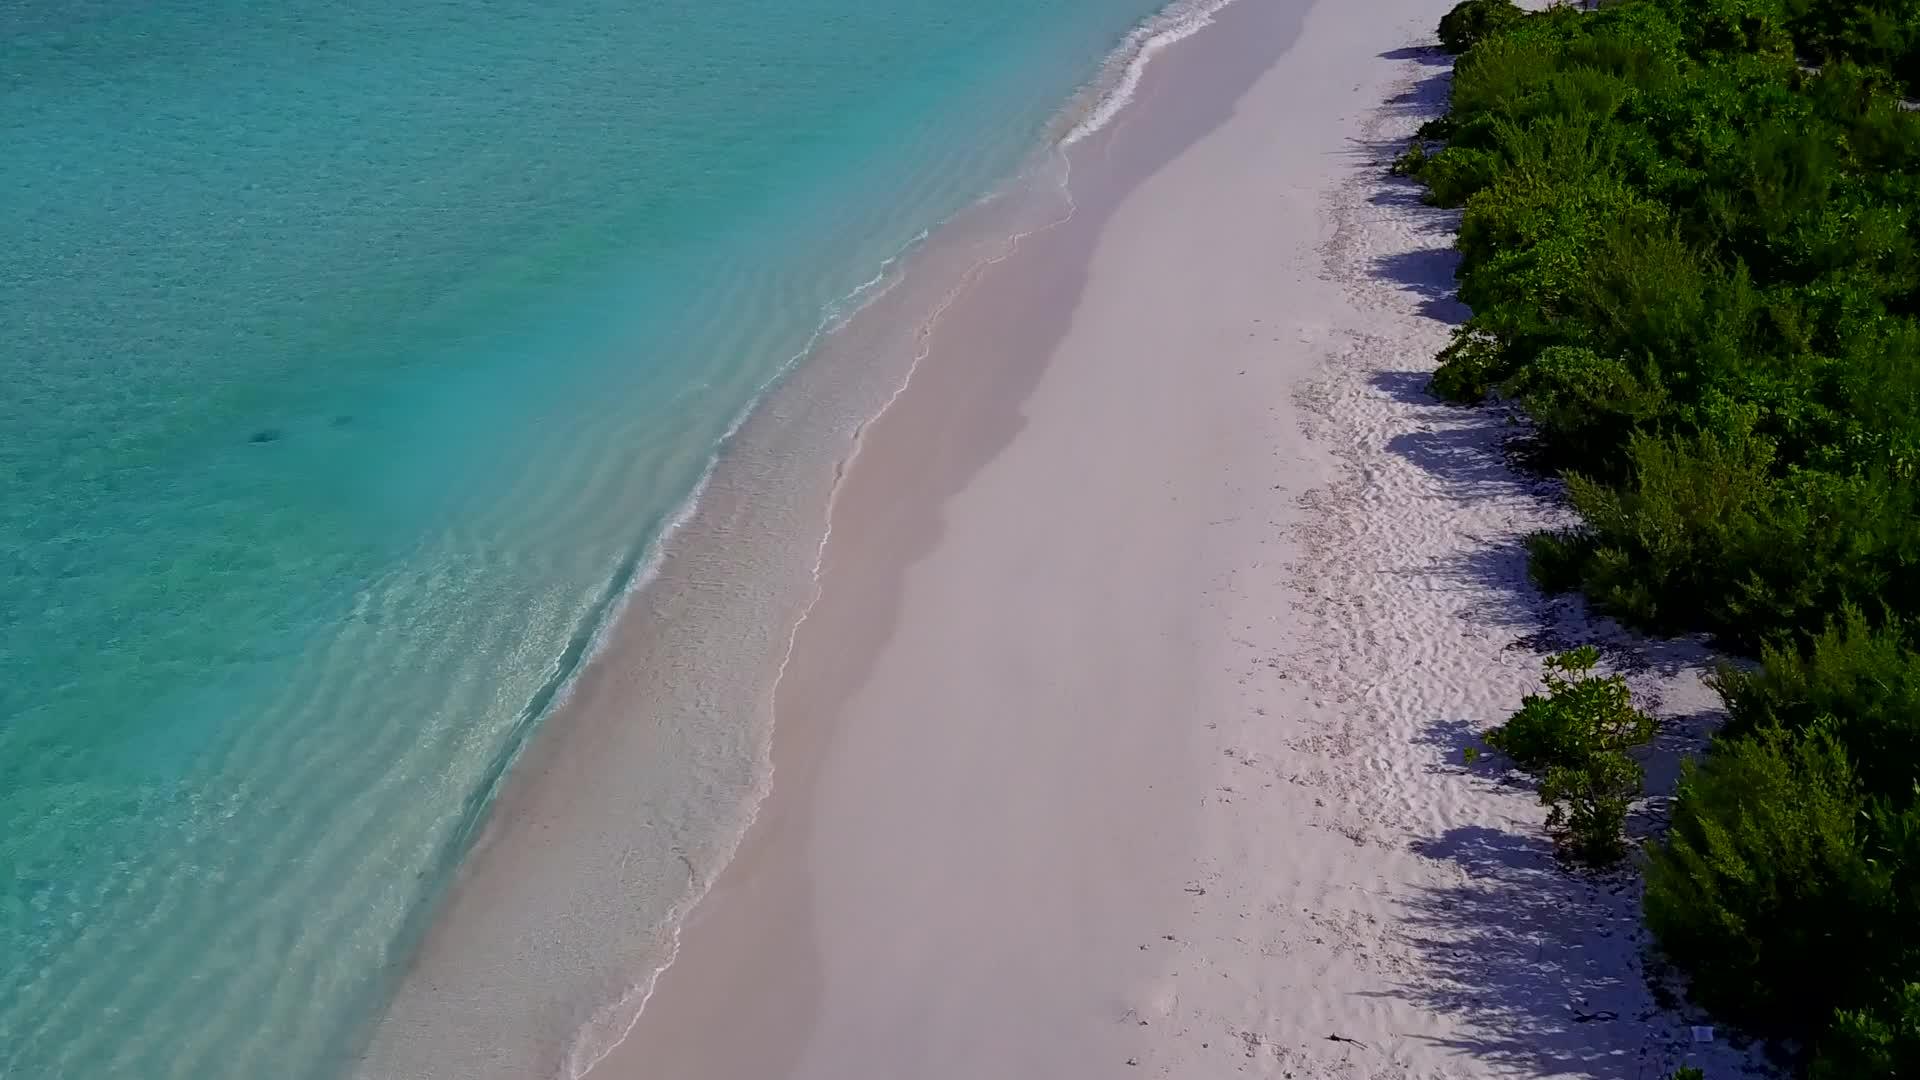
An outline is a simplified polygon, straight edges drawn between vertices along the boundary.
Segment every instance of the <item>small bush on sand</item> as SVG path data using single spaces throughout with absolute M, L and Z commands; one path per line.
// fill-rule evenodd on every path
M 1579 765 L 1551 767 L 1547 772 L 1540 788 L 1541 800 L 1551 807 L 1547 826 L 1568 856 L 1591 865 L 1605 865 L 1618 861 L 1626 852 L 1625 825 L 1631 802 L 1640 794 L 1643 777 L 1641 766 L 1622 752 L 1604 751 L 1594 753 Z
M 1568 855 L 1592 864 L 1616 861 L 1625 851 L 1624 827 L 1628 808 L 1641 789 L 1642 769 L 1627 753 L 1652 739 L 1654 720 L 1632 706 L 1630 691 L 1621 675 L 1593 676 L 1599 652 L 1590 645 L 1549 657 L 1545 662 L 1546 693 L 1528 695 L 1512 719 L 1484 733 L 1485 741 L 1541 780 L 1541 800 L 1551 807 L 1548 825 Z
M 1552 767 L 1578 767 L 1600 751 L 1622 751 L 1649 741 L 1653 732 L 1653 720 L 1632 707 L 1630 691 L 1621 675 L 1597 676 L 1590 674 L 1600 658 L 1596 647 L 1584 646 L 1546 658 L 1543 665 L 1546 693 L 1526 695 L 1519 710 L 1506 723 L 1485 733 L 1485 740 L 1532 774 L 1543 775 Z

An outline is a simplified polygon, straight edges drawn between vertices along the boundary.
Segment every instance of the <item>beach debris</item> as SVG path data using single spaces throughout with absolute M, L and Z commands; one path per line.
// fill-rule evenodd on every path
M 1602 1021 L 1612 1021 L 1618 1019 L 1617 1013 L 1610 1010 L 1602 1010 L 1591 1013 L 1584 1013 L 1577 1010 L 1571 1010 L 1571 1017 L 1575 1022 L 1584 1023 L 1597 1020 Z
M 1691 1041 L 1698 1044 L 1712 1043 L 1715 1037 L 1714 1028 L 1710 1026 L 1697 1026 L 1691 1026 Z
M 1351 1044 L 1366 1049 L 1368 1045 L 1363 1042 L 1354 1038 L 1335 1033 L 1330 1033 L 1326 1036 L 1326 1040 L 1330 1042 Z
M 1195 896 L 1202 896 L 1206 895 L 1207 891 L 1203 886 L 1195 885 L 1190 885 L 1185 887 L 1184 891 Z

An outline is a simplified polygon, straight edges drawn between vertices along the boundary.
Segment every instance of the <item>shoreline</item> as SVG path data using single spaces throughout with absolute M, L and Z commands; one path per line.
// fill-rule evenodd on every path
M 1170 41 L 1145 45 L 1120 72 L 1126 100 L 1089 134 L 1063 137 L 1056 165 L 946 225 L 743 420 L 652 588 L 630 591 L 548 735 L 530 744 L 408 975 L 418 990 L 383 1021 L 369 1076 L 589 1075 L 596 1079 L 899 1076 L 1283 1075 L 1660 1077 L 1677 1061 L 1747 1070 L 1742 1050 L 1687 1045 L 1687 1021 L 1655 1000 L 1631 886 L 1564 874 L 1544 843 L 1534 794 L 1461 763 L 1460 748 L 1536 685 L 1539 657 L 1567 640 L 1600 640 L 1655 711 L 1689 719 L 1650 770 L 1656 791 L 1708 707 L 1702 650 L 1642 645 L 1528 585 L 1518 539 L 1563 515 L 1552 490 L 1507 470 L 1499 418 L 1436 405 L 1424 381 L 1454 322 L 1452 223 L 1385 167 L 1444 99 L 1447 60 L 1429 45 L 1446 0 L 1395 0 L 1361 13 L 1321 0 L 1231 0 Z M 691 783 L 739 820 L 682 824 L 656 790 Z M 663 895 L 636 867 L 680 866 L 688 886 L 669 910 L 634 910 L 622 898 Z M 606 973 L 594 1015 L 582 1017 L 574 969 L 524 970 L 535 955 Z M 690 723 L 752 716 L 721 746 Z M 753 753 L 754 776 L 727 773 L 725 753 Z M 831 470 L 806 450 L 842 446 Z M 691 778 L 645 772 L 692 761 Z
M 922 318 L 995 254 L 1059 214 L 1057 192 L 1041 160 L 894 258 L 862 292 L 864 303 L 825 322 L 811 354 L 790 363 L 743 412 L 676 522 L 596 635 L 594 647 L 510 769 L 466 858 L 413 953 L 399 991 L 375 1027 L 356 1074 L 364 1077 L 579 1076 L 627 1026 L 672 958 L 682 923 L 748 830 L 771 780 L 769 703 L 792 634 L 812 601 L 814 565 L 827 536 L 826 508 L 859 432 L 896 397 L 910 370 Z M 571 963 L 603 971 L 600 991 L 583 1000 Z M 668 887 L 647 872 L 684 874 L 686 888 Z M 682 820 L 688 811 L 718 812 L 733 819 Z M 637 913 L 624 903 L 637 895 L 655 905 Z M 550 965 L 527 977 L 529 959 Z M 529 993 L 542 1003 L 527 1019 Z
M 803 983 L 811 961 L 782 953 L 804 944 L 806 934 L 772 932 L 804 922 L 805 902 L 792 891 L 769 890 L 781 900 L 774 911 L 753 906 L 764 877 L 793 870 L 793 832 L 804 826 L 805 809 L 787 804 L 804 800 L 814 787 L 834 722 L 822 718 L 821 687 L 859 681 L 854 671 L 821 671 L 870 653 L 887 631 L 888 616 L 868 610 L 823 629 L 839 657 L 800 657 L 798 708 L 777 700 L 774 759 L 780 780 L 762 805 L 741 849 L 682 927 L 682 946 L 632 1031 L 589 1075 L 780 1075 L 772 1056 L 803 1040 L 802 1032 L 779 1002 L 797 1005 L 812 996 Z M 956 450 L 977 468 L 992 457 L 993 447 L 1011 439 L 1018 420 L 1006 419 L 1046 368 L 1043 352 L 1022 339 L 1020 359 L 1041 362 L 1001 367 L 996 378 L 979 377 L 955 388 L 951 358 L 936 355 L 945 339 L 981 325 L 981 293 L 1005 292 L 1006 265 L 1034 257 L 1025 245 L 981 265 L 991 275 L 965 284 L 925 327 L 931 341 L 895 402 L 868 425 L 835 493 L 834 529 L 845 514 L 854 517 L 859 535 L 882 534 L 903 547 L 875 553 L 849 540 L 822 545 L 827 559 L 816 607 L 841 597 L 841 589 L 886 592 L 867 580 L 835 585 L 833 563 L 882 564 L 895 574 L 935 540 L 939 525 L 916 520 L 873 521 L 871 508 L 843 509 L 838 499 L 847 491 L 856 501 L 878 471 L 894 474 L 878 485 L 896 495 L 911 487 L 911 501 L 898 503 L 917 518 L 965 483 L 964 465 L 936 480 L 914 466 Z M 1062 242 L 1078 247 L 1096 240 L 1110 206 L 1162 163 L 1226 117 L 1239 86 L 1206 103 L 1219 112 L 1212 123 L 1192 124 L 1192 111 L 1155 136 L 1174 144 L 1171 148 L 1138 141 L 1124 149 L 1144 161 L 1114 162 L 1113 132 L 1131 126 L 1167 57 L 1152 54 L 1178 48 L 1247 12 L 1256 28 L 1272 32 L 1294 6 L 1241 0 L 1211 8 L 1208 22 L 1136 58 L 1129 101 L 1086 136 L 1064 144 L 1075 166 L 1072 215 L 1021 238 L 1037 248 Z M 674 1031 L 725 1012 L 731 998 L 744 991 L 773 1006 L 750 1025 L 759 1033 L 752 1045 L 730 1044 L 744 1058 L 725 1063 L 675 1057 L 676 1046 L 661 1047 L 655 1030 Z M 979 427 L 927 431 L 924 403 L 954 392 L 989 396 L 1004 418 L 976 444 Z M 688 950 L 708 925 L 724 925 L 733 940 L 722 964 L 735 980 L 715 982 L 711 971 L 685 972 Z M 1050 285 L 1045 296 L 1004 321 L 1025 335 L 1070 313 L 1072 287 Z M 1245 80 L 1266 65 L 1258 47 L 1238 59 Z M 737 969 L 749 951 L 755 955 L 752 974 Z M 1102 173 L 1079 170 L 1082 158 L 1094 159 Z M 849 630 L 861 644 L 845 650 Z M 796 627 L 796 649 L 805 629 Z
M 1658 1077 L 1681 1060 L 1739 1071 L 1753 1064 L 1737 1047 L 1689 1045 L 1687 1021 L 1655 1000 L 1630 888 L 1564 874 L 1541 838 L 1534 794 L 1460 764 L 1460 740 L 1509 713 L 1560 636 L 1605 641 L 1657 711 L 1699 719 L 1703 651 L 1646 647 L 1527 585 L 1518 539 L 1563 513 L 1550 491 L 1507 470 L 1499 418 L 1440 407 L 1422 388 L 1454 321 L 1451 219 L 1384 172 L 1413 129 L 1442 104 L 1446 62 L 1427 45 L 1446 2 L 1396 0 L 1385 11 L 1241 0 L 1148 67 L 1134 102 L 1086 146 L 1073 147 L 1075 215 L 980 276 L 932 329 L 925 361 L 892 407 L 874 421 L 836 496 L 819 589 L 782 681 L 773 751 L 780 777 L 738 853 L 684 925 L 682 946 L 631 1033 L 589 1075 L 598 1078 L 731 1077 L 1197 1075 Z
M 682 925 L 753 824 L 771 782 L 771 715 L 739 726 L 738 740 L 762 741 L 751 776 L 720 777 L 705 745 L 694 783 L 746 785 L 715 802 L 742 815 L 734 825 L 695 824 L 699 850 L 678 842 L 650 856 L 607 830 L 626 820 L 645 834 L 674 815 L 647 811 L 672 801 L 643 783 L 640 804 L 590 806 L 582 791 L 604 791 L 615 781 L 598 762 L 635 759 L 635 746 L 689 738 L 687 713 L 755 713 L 779 683 L 795 635 L 811 604 L 820 555 L 830 537 L 830 504 L 865 430 L 903 391 L 921 357 L 893 367 L 872 358 L 907 354 L 974 278 L 1029 237 L 1073 216 L 1065 181 L 1065 146 L 1104 130 L 1127 105 L 1141 72 L 1161 46 L 1187 37 L 1233 0 L 1174 0 L 1127 35 L 1093 79 L 1060 112 L 1068 134 L 1039 149 L 1012 177 L 885 260 L 877 274 L 829 309 L 806 347 L 767 382 L 733 421 L 697 485 L 642 557 L 642 564 L 611 604 L 582 661 L 560 686 L 540 731 L 523 742 L 494 788 L 488 812 L 414 949 L 398 988 L 360 1052 L 356 1076 L 523 1075 L 526 1070 L 578 1078 L 623 1038 L 677 954 Z M 650 977 L 607 981 L 590 1017 L 564 984 L 518 986 L 519 966 L 542 946 L 529 943 L 543 921 L 580 921 L 580 900 L 610 899 L 613 891 L 576 881 L 555 887 L 526 884 L 544 856 L 529 853 L 551 831 L 604 849 L 613 859 L 575 852 L 588 865 L 617 862 L 619 875 L 635 864 L 684 866 L 688 887 L 676 892 L 648 882 L 642 890 L 670 905 L 643 916 L 605 907 L 587 917 L 623 928 L 608 944 L 625 956 L 652 956 Z M 706 672 L 728 680 L 736 705 L 686 699 L 632 677 L 632 668 L 684 679 L 690 656 L 713 647 L 716 627 L 756 626 L 728 643 L 730 654 L 767 660 L 767 676 Z M 699 612 L 689 628 L 690 596 L 724 577 L 753 577 L 761 609 L 746 615 Z M 550 1000 L 508 1051 L 492 1048 L 498 1022 L 519 1023 L 528 989 Z M 791 560 L 796 534 L 819 535 L 812 565 L 771 569 L 756 558 L 777 547 Z M 738 642 L 777 628 L 789 625 L 785 649 Z M 818 527 L 803 524 L 811 506 L 821 507 Z M 497 1014 L 493 1024 L 473 1006 L 477 1000 Z M 754 504 L 772 501 L 784 512 L 769 515 Z M 638 719 L 653 732 L 621 731 Z M 634 962 L 620 959 L 613 969 L 633 973 Z

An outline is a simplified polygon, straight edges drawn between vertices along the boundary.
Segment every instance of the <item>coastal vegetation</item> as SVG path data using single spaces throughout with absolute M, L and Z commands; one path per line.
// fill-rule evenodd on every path
M 1633 707 L 1629 689 L 1621 675 L 1598 676 L 1591 673 L 1600 658 L 1596 648 L 1585 646 L 1550 657 L 1544 662 L 1546 693 L 1526 696 L 1521 707 L 1506 723 L 1484 733 L 1484 741 L 1540 780 L 1540 800 L 1550 807 L 1548 826 L 1566 853 L 1591 864 L 1607 864 L 1624 855 L 1626 818 L 1632 800 L 1641 794 L 1644 773 L 1629 751 L 1648 742 L 1654 733 L 1654 719 Z
M 1806 1076 L 1877 1078 L 1920 1074 L 1920 529 L 1920 117 L 1903 98 L 1920 88 L 1920 0 L 1625 0 L 1527 13 L 1504 0 L 1466 0 L 1442 23 L 1442 41 L 1458 54 L 1448 110 L 1395 167 L 1424 185 L 1432 203 L 1461 209 L 1459 295 L 1474 311 L 1442 355 L 1433 392 L 1461 403 L 1499 398 L 1530 418 L 1524 457 L 1563 476 L 1578 526 L 1531 538 L 1531 570 L 1543 589 L 1580 591 L 1594 608 L 1651 633 L 1705 632 L 1749 662 L 1715 677 L 1730 718 L 1705 757 L 1685 770 L 1668 834 L 1647 850 L 1645 918 L 1701 1007 L 1786 1049 Z M 1524 766 L 1557 737 L 1535 731 L 1567 691 L 1552 687 L 1488 740 Z M 1561 666 L 1562 684 L 1593 676 Z

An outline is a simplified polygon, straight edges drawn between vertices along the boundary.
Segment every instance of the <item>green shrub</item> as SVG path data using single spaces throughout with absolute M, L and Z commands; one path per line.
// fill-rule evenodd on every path
M 1528 573 L 1535 585 L 1548 595 L 1563 593 L 1581 587 L 1584 569 L 1593 554 L 1594 545 L 1591 537 L 1580 529 L 1543 531 L 1529 535 L 1525 541 L 1528 558 Z
M 1462 0 L 1441 19 L 1438 32 L 1443 48 L 1452 53 L 1464 52 L 1490 33 L 1521 18 L 1524 13 L 1509 0 Z
M 1773 476 L 1774 442 L 1754 431 L 1752 410 L 1715 423 L 1720 429 L 1687 437 L 1634 434 L 1628 438 L 1626 481 L 1616 485 L 1580 474 L 1568 477 L 1568 494 L 1584 524 L 1554 545 L 1534 544 L 1535 555 L 1562 556 L 1578 564 L 1536 568 L 1543 580 L 1576 579 L 1598 608 L 1637 626 L 1663 633 L 1706 628 L 1737 649 L 1753 649 L 1775 634 L 1815 632 L 1831 614 L 1850 601 L 1875 597 L 1902 606 L 1913 593 L 1920 552 L 1912 486 L 1863 472 L 1845 476 L 1798 468 L 1777 479 Z
M 1540 788 L 1541 801 L 1551 807 L 1547 827 L 1563 851 L 1576 860 L 1594 865 L 1605 865 L 1619 860 L 1626 852 L 1625 827 L 1630 804 L 1641 794 L 1644 773 L 1640 765 L 1620 751 L 1602 751 L 1591 754 L 1577 765 L 1556 765 L 1547 770 Z
M 1667 1080 L 1705 1080 L 1705 1074 L 1700 1068 L 1689 1066 L 1683 1066 L 1668 1074 Z
M 1727 609 L 1742 565 L 1724 557 L 1729 544 L 1763 531 L 1770 500 L 1771 443 L 1753 433 L 1749 424 L 1726 434 L 1704 433 L 1689 438 L 1634 435 L 1627 446 L 1631 480 L 1619 488 L 1578 475 L 1569 477 L 1569 496 L 1584 522 L 1581 532 L 1591 552 L 1579 574 L 1585 590 L 1601 609 L 1642 627 L 1670 632 L 1706 621 L 1716 629 L 1732 628 Z
M 1419 175 L 1429 159 L 1429 148 L 1426 143 L 1416 140 L 1398 157 L 1390 168 L 1390 173 L 1395 176 L 1406 177 L 1414 177 Z
M 1584 646 L 1548 657 L 1543 662 L 1546 693 L 1526 695 L 1519 710 L 1507 722 L 1484 733 L 1485 741 L 1531 773 L 1543 775 L 1553 767 L 1579 767 L 1598 752 L 1626 750 L 1650 741 L 1655 727 L 1652 719 L 1632 706 L 1630 689 L 1619 674 L 1602 677 L 1590 674 L 1600 658 L 1596 647 Z
M 1838 63 L 1816 76 L 1796 68 L 1786 34 L 1841 58 L 1890 55 L 1887 34 L 1906 42 L 1920 0 L 1891 0 L 1844 15 L 1838 0 L 1618 0 L 1594 12 L 1508 17 L 1500 5 L 1460 7 L 1449 18 L 1449 39 L 1473 43 L 1457 65 L 1448 114 L 1402 165 L 1439 205 L 1461 206 L 1459 293 L 1474 315 L 1442 354 L 1432 392 L 1465 403 L 1504 393 L 1534 420 L 1534 460 L 1579 474 L 1572 490 L 1585 527 L 1558 547 L 1580 563 L 1543 576 L 1578 583 L 1602 609 L 1661 633 L 1705 628 L 1744 649 L 1782 632 L 1815 631 L 1842 601 L 1885 600 L 1895 612 L 1920 615 L 1920 519 L 1912 489 L 1920 464 L 1920 363 L 1920 115 L 1900 110 L 1878 74 Z
M 1839 1011 L 1829 1032 L 1821 1039 L 1809 1073 L 1812 1080 L 1883 1080 L 1920 1075 L 1920 983 L 1909 983 L 1876 1007 Z
M 1688 38 L 1703 50 L 1758 53 L 1791 56 L 1793 46 L 1780 0 L 1694 0 L 1679 7 Z
M 1747 672 L 1725 667 L 1712 680 L 1728 706 L 1727 734 L 1740 735 L 1775 727 L 1801 732 L 1820 726 L 1834 735 L 1856 765 L 1865 792 L 1905 806 L 1920 775 L 1920 657 L 1909 648 L 1903 622 L 1874 628 L 1858 608 L 1848 605 L 1803 649 L 1776 642 L 1766 647 L 1761 668 Z
M 1472 404 L 1483 400 L 1492 390 L 1495 383 L 1498 362 L 1497 343 L 1492 337 L 1476 330 L 1470 324 L 1457 331 L 1452 342 L 1440 355 L 1440 365 L 1429 385 L 1429 391 L 1436 397 L 1459 404 Z
M 1602 357 L 1587 348 L 1555 345 L 1544 349 L 1503 387 L 1504 394 L 1517 400 L 1535 425 L 1539 441 L 1547 448 L 1546 463 L 1574 465 L 1617 457 L 1618 449 L 1662 415 L 1666 398 L 1656 371 L 1638 371 L 1622 359 Z
M 1670 834 L 1650 852 L 1644 902 L 1647 921 L 1662 948 L 1687 974 L 1693 998 L 1720 1016 L 1752 1030 L 1803 1041 L 1817 1035 L 1839 1008 L 1853 1008 L 1873 999 L 1878 931 L 1887 925 L 1894 894 L 1888 872 L 1871 857 L 1862 830 L 1864 807 L 1847 757 L 1834 739 L 1817 730 L 1798 740 L 1778 728 L 1718 745 L 1703 765 L 1687 767 L 1679 786 Z
M 1885 71 L 1911 89 L 1920 84 L 1920 4 L 1913 0 L 1788 0 L 1789 28 L 1797 48 L 1810 62 L 1827 64 L 1846 60 Z
M 1920 89 L 1920 0 L 1622 0 L 1522 14 L 1505 2 L 1475 0 L 1448 13 L 1441 37 L 1457 53 L 1449 109 L 1398 164 L 1435 205 L 1460 208 L 1458 295 L 1473 313 L 1441 355 L 1431 391 L 1464 404 L 1500 395 L 1531 418 L 1531 459 L 1564 472 L 1577 526 L 1528 538 L 1531 575 L 1548 591 L 1580 589 L 1596 609 L 1657 633 L 1708 631 L 1735 650 L 1764 653 L 1761 669 L 1718 678 L 1732 716 L 1722 743 L 1683 780 L 1672 836 L 1651 856 L 1646 915 L 1704 1004 L 1754 1031 L 1811 1046 L 1819 1077 L 1916 1075 L 1914 986 L 1920 986 L 1920 662 L 1910 632 L 1920 612 L 1920 113 L 1903 107 L 1893 88 Z M 1571 717 L 1574 697 L 1551 686 L 1487 738 L 1540 776 L 1556 836 L 1570 854 L 1608 858 L 1640 776 L 1630 756 Z M 1590 678 L 1585 668 L 1552 670 L 1568 689 Z
M 1624 829 L 1629 805 L 1641 791 L 1642 769 L 1626 752 L 1651 740 L 1654 720 L 1632 706 L 1630 691 L 1621 675 L 1595 676 L 1590 673 L 1598 661 L 1598 650 L 1587 645 L 1544 660 L 1546 693 L 1525 696 L 1520 710 L 1504 724 L 1484 733 L 1485 741 L 1541 780 L 1540 799 L 1551 808 L 1547 825 L 1564 852 L 1579 860 L 1599 864 L 1615 861 L 1625 852 Z

